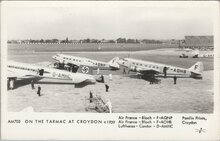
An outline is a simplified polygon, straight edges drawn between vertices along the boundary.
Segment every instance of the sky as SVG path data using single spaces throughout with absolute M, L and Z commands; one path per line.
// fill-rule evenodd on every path
M 133 5 L 126 6 L 119 4 L 115 6 L 107 5 L 104 6 L 97 3 L 92 5 L 87 4 L 83 5 L 53 6 L 42 6 L 38 5 L 26 6 L 10 6 L 6 8 L 7 37 L 9 39 L 64 39 L 67 37 L 70 39 L 83 39 L 87 38 L 102 39 L 116 39 L 120 37 L 140 39 L 182 39 L 187 35 L 213 35 L 213 9 L 209 7 L 160 7 L 150 7 L 145 5 L 131 6 Z

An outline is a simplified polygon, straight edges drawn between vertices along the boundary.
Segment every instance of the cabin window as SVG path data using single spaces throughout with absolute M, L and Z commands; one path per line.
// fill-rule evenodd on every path
M 174 69 L 174 72 L 176 72 L 176 69 Z
M 184 73 L 186 73 L 186 70 L 184 70 Z

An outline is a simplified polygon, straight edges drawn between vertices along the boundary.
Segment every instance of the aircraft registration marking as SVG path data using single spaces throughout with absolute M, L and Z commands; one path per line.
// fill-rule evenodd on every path
M 68 74 L 70 75 L 61 73 L 53 72 L 52 75 L 54 77 L 66 79 L 71 79 L 70 74 Z

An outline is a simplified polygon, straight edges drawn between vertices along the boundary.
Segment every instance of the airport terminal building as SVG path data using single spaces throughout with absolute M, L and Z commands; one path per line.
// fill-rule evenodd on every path
M 214 37 L 212 36 L 185 36 L 185 39 L 180 41 L 180 48 L 188 48 L 192 49 L 207 50 L 213 50 L 214 48 Z

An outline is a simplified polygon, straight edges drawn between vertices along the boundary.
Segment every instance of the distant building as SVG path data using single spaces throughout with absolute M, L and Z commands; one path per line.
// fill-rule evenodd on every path
M 168 40 L 160 40 L 162 44 L 179 44 L 179 40 L 175 39 L 172 39 Z
M 185 36 L 185 42 L 181 42 L 180 47 L 195 49 L 205 50 L 210 49 L 208 50 L 213 50 L 214 48 L 214 37 L 212 36 Z
M 77 40 L 71 40 L 68 42 L 73 43 L 75 44 L 80 42 Z

